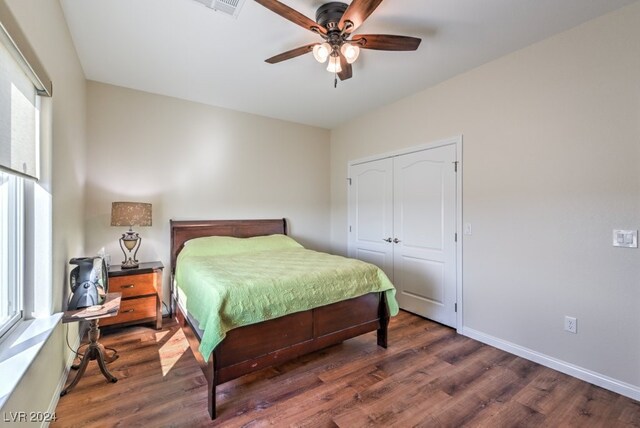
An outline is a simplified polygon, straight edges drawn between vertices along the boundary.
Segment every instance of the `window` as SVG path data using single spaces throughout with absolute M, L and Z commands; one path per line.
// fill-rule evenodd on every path
M 51 234 L 51 211 L 50 172 L 39 184 L 41 136 L 45 148 L 52 148 L 51 134 L 52 124 L 51 100 L 46 97 L 52 96 L 52 82 L 4 0 L 0 0 L 0 357 L 0 409 L 4 405 L 59 324 L 61 314 L 52 314 Z M 41 159 L 48 165 L 50 156 Z
M 6 333 L 13 325 L 22 318 L 23 258 L 23 177 L 0 171 L 0 337 Z
M 25 275 L 25 215 L 30 213 L 32 204 L 25 204 L 25 193 L 27 186 L 27 180 L 37 180 L 39 172 L 39 88 L 38 81 L 33 74 L 33 68 L 27 64 L 26 59 L 6 32 L 5 22 L 0 22 L 0 341 L 24 315 Z

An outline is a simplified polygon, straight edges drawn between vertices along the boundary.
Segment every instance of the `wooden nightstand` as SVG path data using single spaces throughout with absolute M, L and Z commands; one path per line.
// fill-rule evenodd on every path
M 162 327 L 162 274 L 164 266 L 160 261 L 141 263 L 138 268 L 122 269 L 120 265 L 114 265 L 109 267 L 108 275 L 109 279 L 109 292 L 122 292 L 122 298 L 118 316 L 101 320 L 100 325 L 103 327 L 115 325 L 124 325 L 153 322 L 158 330 Z

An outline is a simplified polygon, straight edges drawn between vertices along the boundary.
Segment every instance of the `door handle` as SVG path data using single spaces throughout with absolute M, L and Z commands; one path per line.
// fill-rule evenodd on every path
M 383 239 L 383 241 L 390 243 L 392 242 L 392 238 L 388 237 L 390 238 Z
M 401 242 L 402 241 L 396 238 L 394 238 L 393 240 L 394 244 L 395 242 L 396 244 Z

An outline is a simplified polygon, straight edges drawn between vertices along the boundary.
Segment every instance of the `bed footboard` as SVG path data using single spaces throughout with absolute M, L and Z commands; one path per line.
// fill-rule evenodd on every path
M 372 331 L 377 331 L 377 345 L 387 348 L 387 332 L 389 320 L 389 310 L 384 293 L 371 293 L 366 295 L 259 323 L 242 327 L 229 331 L 226 337 L 215 349 L 207 362 L 198 351 L 199 339 L 187 316 L 179 309 L 176 316 L 207 379 L 209 387 L 209 412 L 212 419 L 216 418 L 216 386 L 244 375 L 264 368 L 276 365 Z

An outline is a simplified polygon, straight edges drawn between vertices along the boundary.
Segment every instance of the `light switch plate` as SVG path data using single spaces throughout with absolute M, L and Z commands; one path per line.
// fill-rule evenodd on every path
M 616 247 L 634 248 L 638 248 L 638 230 L 613 230 L 613 246 Z

